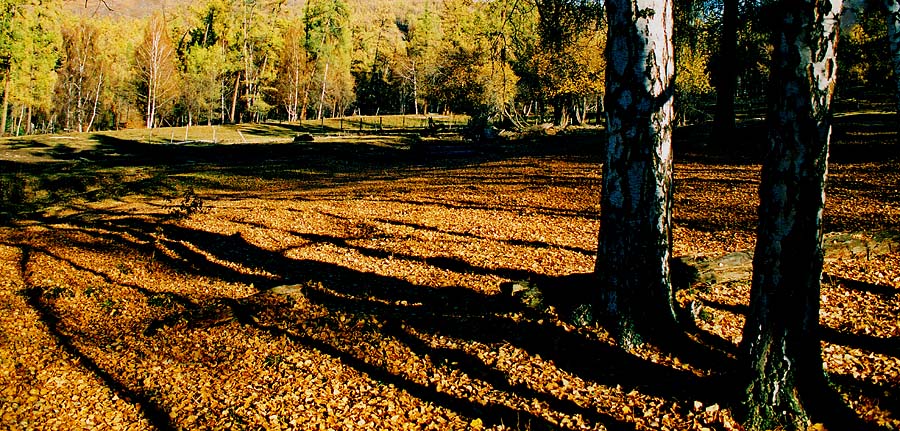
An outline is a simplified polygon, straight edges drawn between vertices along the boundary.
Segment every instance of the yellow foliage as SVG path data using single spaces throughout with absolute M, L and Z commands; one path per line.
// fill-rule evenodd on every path
M 683 46 L 678 49 L 676 81 L 676 87 L 680 93 L 699 95 L 708 93 L 713 90 L 708 70 L 708 64 L 709 58 L 707 54 L 693 49 L 688 46 Z
M 580 36 L 574 43 L 565 45 L 561 50 L 554 50 L 544 47 L 539 49 L 536 55 L 531 58 L 532 66 L 543 85 L 545 94 L 551 98 L 562 96 L 580 96 L 597 94 L 602 92 L 604 87 L 605 65 L 603 52 L 605 45 L 605 35 L 598 31 Z

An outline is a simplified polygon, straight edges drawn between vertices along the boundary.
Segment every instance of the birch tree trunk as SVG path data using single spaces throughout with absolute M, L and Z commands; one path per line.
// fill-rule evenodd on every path
M 76 110 L 78 129 L 79 133 L 84 132 L 84 125 L 85 123 L 84 118 L 85 114 L 84 107 L 85 102 L 84 95 L 85 65 L 86 59 L 82 57 L 79 61 L 78 69 L 78 76 L 75 84 Z
M 601 287 L 601 304 L 613 321 L 618 342 L 625 347 L 635 346 L 674 327 L 675 319 L 670 271 L 673 167 L 672 162 L 672 133 L 674 78 L 674 51 L 672 43 L 673 9 L 671 0 L 614 0 L 606 2 L 609 26 L 607 57 L 606 107 L 608 114 L 608 140 L 602 172 L 601 222 L 596 270 Z
M 415 73 L 413 77 L 413 89 L 414 111 L 414 115 L 418 116 L 419 115 L 418 94 L 418 85 L 417 72 Z
M 750 308 L 744 331 L 742 348 L 749 363 L 745 369 L 749 372 L 743 406 L 746 416 L 743 423 L 748 430 L 784 429 L 805 431 L 810 424 L 810 411 L 827 391 L 825 384 L 818 333 L 821 279 L 823 263 L 822 227 L 828 154 L 832 127 L 831 104 L 836 74 L 836 44 L 842 5 L 840 0 L 781 1 L 775 34 L 768 118 L 769 126 L 769 150 L 763 164 L 760 189 L 759 225 L 754 256 Z
M 86 128 L 85 132 L 89 132 L 92 128 L 92 126 L 96 118 L 99 103 L 99 99 L 102 87 L 103 81 L 103 74 L 101 71 L 94 96 L 92 111 L 91 116 Z
M 136 57 L 142 80 L 147 87 L 145 92 L 146 98 L 145 117 L 147 129 L 158 126 L 161 108 L 169 99 L 174 92 L 174 85 L 173 81 L 176 71 L 173 61 L 174 57 L 174 50 L 166 34 L 166 23 L 162 17 L 156 16 L 148 23 L 142 43 L 137 48 Z M 86 89 L 80 89 L 81 99 L 87 100 Z M 84 122 L 83 115 L 78 120 L 83 126 Z M 85 108 L 78 108 L 83 112 Z
M 290 122 L 294 122 L 298 121 L 299 113 L 300 95 L 300 91 L 302 76 L 301 65 L 298 63 L 293 66 L 290 87 L 289 107 L 288 109 Z
M 326 62 L 323 74 L 323 78 L 317 115 L 317 120 L 323 120 L 324 101 L 326 93 L 327 85 L 327 81 L 329 68 L 329 64 L 330 63 Z
M 235 79 L 234 92 L 232 97 L 230 114 L 229 121 L 231 124 L 235 124 L 236 120 L 237 102 L 239 97 L 241 78 L 242 78 L 240 70 Z
M 310 86 L 310 82 L 308 80 L 304 89 L 302 103 L 301 101 L 299 119 L 301 122 L 306 120 L 308 110 Z
M 155 101 L 154 89 L 153 87 L 155 83 L 152 79 L 149 83 L 147 91 L 146 121 L 146 128 L 150 129 L 153 128 L 155 113 L 155 109 L 154 105 Z
M 8 114 L 9 106 L 10 78 L 10 71 L 7 69 L 4 74 L 4 80 L 2 100 L 0 103 L 0 136 L 5 136 L 7 131 Z
M 900 1 L 896 0 L 885 0 L 884 4 L 887 16 L 887 30 L 889 46 L 891 57 L 891 62 L 895 83 L 895 101 L 897 114 L 900 116 Z

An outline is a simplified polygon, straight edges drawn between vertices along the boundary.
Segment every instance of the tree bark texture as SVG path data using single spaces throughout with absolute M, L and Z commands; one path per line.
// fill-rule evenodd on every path
M 670 277 L 673 167 L 672 160 L 672 134 L 674 75 L 674 51 L 672 41 L 673 9 L 671 0 L 616 0 L 606 2 L 609 24 L 607 59 L 606 105 L 608 116 L 608 141 L 602 176 L 601 220 L 596 270 L 601 287 L 601 305 L 613 321 L 618 342 L 626 348 L 641 344 L 660 330 L 674 328 L 673 293 Z
M 823 256 L 822 216 L 824 208 L 827 161 L 832 128 L 831 103 L 836 74 L 836 46 L 842 3 L 838 0 L 782 1 L 775 34 L 768 118 L 770 147 L 763 164 L 760 189 L 759 225 L 754 256 L 750 308 L 744 331 L 742 348 L 746 354 L 748 376 L 744 401 L 745 425 L 748 430 L 784 429 L 805 431 L 810 423 L 810 409 L 823 394 L 824 382 L 818 327 Z

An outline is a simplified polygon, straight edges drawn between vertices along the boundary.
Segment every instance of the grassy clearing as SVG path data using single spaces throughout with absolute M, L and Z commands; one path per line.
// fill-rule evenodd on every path
M 309 123 L 275 123 L 145 129 L 2 138 L 0 145 L 0 219 L 8 220 L 16 215 L 82 202 L 121 198 L 129 195 L 171 199 L 196 186 L 238 188 L 245 182 L 257 182 L 281 176 L 282 172 L 301 177 L 315 177 L 329 165 L 356 164 L 362 158 L 378 163 L 427 155 L 410 151 L 414 145 L 450 141 L 456 142 L 458 138 L 429 136 L 438 128 L 461 127 L 468 118 L 461 116 L 432 116 L 435 127 L 422 137 L 422 124 L 428 125 L 429 116 L 399 116 L 363 117 L 327 119 L 314 125 Z M 315 135 L 315 143 L 293 143 L 294 136 L 307 133 Z M 295 160 L 311 157 L 314 166 L 295 166 Z
M 169 143 L 202 142 L 223 144 L 244 143 L 268 143 L 289 141 L 300 133 L 311 133 L 317 136 L 360 133 L 367 134 L 382 132 L 418 133 L 428 129 L 430 124 L 437 128 L 447 130 L 458 130 L 468 123 L 470 117 L 462 115 L 395 115 L 391 116 L 356 116 L 340 118 L 329 118 L 319 121 L 310 120 L 298 123 L 274 122 L 255 124 L 223 125 L 197 125 L 189 127 L 165 127 L 153 129 L 131 129 L 85 133 L 71 133 L 56 135 L 40 135 L 0 138 L 0 160 L 17 160 L 30 161 L 21 154 L 13 155 L 14 150 L 29 149 L 35 154 L 48 153 L 58 155 L 96 149 L 109 139 L 147 143 Z

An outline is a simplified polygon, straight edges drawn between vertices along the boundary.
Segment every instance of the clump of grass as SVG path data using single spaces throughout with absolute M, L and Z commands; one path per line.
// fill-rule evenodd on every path
M 116 302 L 113 300 L 108 298 L 99 302 L 99 306 L 105 311 L 110 313 L 114 313 L 115 311 Z
M 202 213 L 206 210 L 203 198 L 197 194 L 193 186 L 188 186 L 181 195 L 180 200 L 174 205 L 169 208 L 169 214 L 171 218 L 180 219 L 188 218 L 193 215 Z
M 45 288 L 43 292 L 43 297 L 50 299 L 56 299 L 66 297 L 73 297 L 74 293 L 69 289 L 65 287 L 59 286 L 49 288 Z
M 284 362 L 284 357 L 280 355 L 268 355 L 264 360 L 265 365 L 271 367 L 275 367 L 279 365 L 280 363 Z
M 168 296 L 164 294 L 157 294 L 159 295 L 154 295 L 147 298 L 147 303 L 149 306 L 165 308 L 173 308 L 173 300 Z

